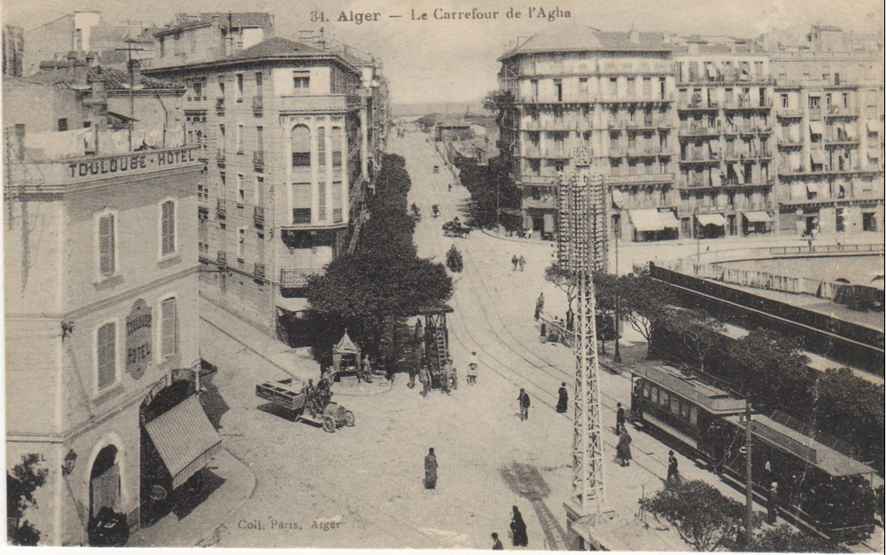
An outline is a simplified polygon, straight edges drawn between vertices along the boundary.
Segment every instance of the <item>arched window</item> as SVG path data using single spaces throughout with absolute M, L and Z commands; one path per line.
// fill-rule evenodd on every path
M 311 140 L 310 131 L 307 126 L 299 125 L 293 128 L 291 133 L 292 155 L 292 167 L 310 167 L 311 163 Z
M 342 133 L 342 127 L 332 127 L 332 163 L 333 167 L 342 167 L 342 152 L 343 148 Z

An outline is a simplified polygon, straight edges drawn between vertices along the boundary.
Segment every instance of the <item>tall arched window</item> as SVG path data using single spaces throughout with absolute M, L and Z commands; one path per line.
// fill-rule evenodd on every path
M 311 163 L 311 140 L 310 131 L 307 126 L 302 125 L 298 125 L 293 128 L 291 133 L 292 155 L 292 167 L 310 167 Z
M 342 127 L 332 127 L 332 163 L 333 167 L 341 167 L 342 163 L 342 149 L 343 151 L 342 131 Z

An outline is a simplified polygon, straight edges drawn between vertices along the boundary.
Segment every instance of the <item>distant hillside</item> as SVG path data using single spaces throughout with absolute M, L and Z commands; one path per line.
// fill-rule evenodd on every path
M 393 116 L 415 116 L 433 113 L 453 115 L 461 115 L 468 111 L 472 113 L 484 113 L 482 107 L 481 101 L 455 103 L 451 102 L 427 103 L 392 103 Z

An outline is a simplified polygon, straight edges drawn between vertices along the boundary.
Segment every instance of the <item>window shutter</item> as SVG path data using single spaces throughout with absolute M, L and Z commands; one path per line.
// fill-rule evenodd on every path
M 100 270 L 102 274 L 106 276 L 113 275 L 115 271 L 114 242 L 114 215 L 104 215 L 99 220 L 99 240 L 100 262 Z
M 97 357 L 98 363 L 98 385 L 99 389 L 103 389 L 114 382 L 116 374 L 116 325 L 113 323 L 104 324 L 99 330 L 98 335 Z
M 176 300 L 173 298 L 164 300 L 161 304 L 161 350 L 163 358 L 176 354 L 178 341 L 177 328 Z
M 175 206 L 173 201 L 167 201 L 162 204 L 161 215 L 161 226 L 162 254 L 165 255 L 175 252 Z

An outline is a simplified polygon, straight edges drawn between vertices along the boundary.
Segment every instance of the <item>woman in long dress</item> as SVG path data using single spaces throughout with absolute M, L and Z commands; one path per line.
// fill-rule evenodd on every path
M 424 461 L 425 473 L 424 484 L 426 489 L 435 489 L 437 481 L 437 471 L 438 465 L 435 454 L 434 448 L 429 448 L 428 454 L 426 456 Z
M 513 513 L 510 525 L 511 530 L 512 542 L 514 546 L 522 546 L 524 547 L 528 545 L 528 538 L 526 525 L 519 510 L 515 505 L 512 508 Z
M 632 456 L 630 446 L 632 439 L 626 429 L 623 429 L 622 433 L 620 434 L 616 449 L 617 451 L 617 457 L 622 466 L 629 466 Z
M 556 411 L 559 413 L 565 413 L 568 408 L 568 394 L 565 382 L 562 382 L 558 392 L 558 402 L 556 406 Z

